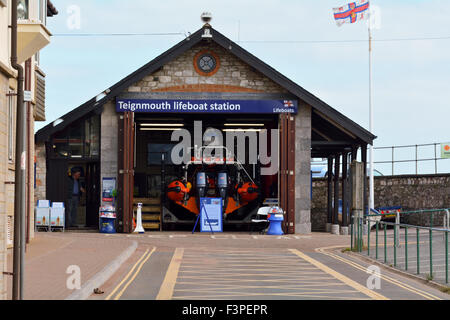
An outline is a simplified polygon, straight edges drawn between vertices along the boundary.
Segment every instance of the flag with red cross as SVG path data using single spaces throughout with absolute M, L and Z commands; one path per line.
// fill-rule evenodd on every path
M 360 20 L 368 19 L 369 15 L 369 0 L 359 0 L 350 3 L 344 6 L 337 8 L 333 8 L 334 16 L 336 22 L 338 26 L 340 26 L 345 23 L 354 23 Z

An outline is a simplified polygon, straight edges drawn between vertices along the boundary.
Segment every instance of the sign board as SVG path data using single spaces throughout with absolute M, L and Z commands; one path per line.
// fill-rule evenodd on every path
M 50 208 L 48 207 L 36 207 L 36 216 L 35 225 L 38 226 L 49 226 L 50 216 Z
M 222 209 L 222 198 L 200 198 L 200 232 L 223 232 Z
M 228 100 L 223 99 L 219 100 L 182 99 L 178 100 L 168 99 L 116 99 L 116 112 L 126 112 L 165 113 L 191 113 L 214 114 L 228 113 L 267 114 L 291 113 L 296 114 L 298 109 L 298 104 L 296 100 L 236 100 L 232 99 Z
M 105 206 L 101 206 L 99 212 L 99 217 L 102 218 L 116 218 L 116 214 L 115 209 L 113 206 L 109 205 Z
M 441 158 L 450 158 L 450 143 L 444 143 L 442 144 L 441 145 Z
M 62 202 L 54 202 L 50 210 L 50 223 L 51 227 L 64 227 L 65 223 L 65 212 L 64 203 Z
M 32 100 L 32 92 L 30 91 L 25 90 L 23 93 L 24 93 L 24 102 L 31 102 Z
M 114 178 L 103 178 L 102 181 L 102 201 L 108 202 L 112 202 L 113 201 L 113 197 L 112 193 L 113 191 L 116 187 L 116 179 Z
M 49 208 L 50 206 L 50 200 L 38 200 L 37 203 L 37 207 L 44 208 Z

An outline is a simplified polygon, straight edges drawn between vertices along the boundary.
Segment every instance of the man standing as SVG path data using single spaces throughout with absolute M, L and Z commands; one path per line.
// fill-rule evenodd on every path
M 79 201 L 83 192 L 85 191 L 81 184 L 79 180 L 81 173 L 80 168 L 72 168 L 71 172 L 71 176 L 69 176 L 68 181 L 67 197 L 68 201 L 68 207 L 69 211 L 67 217 L 67 227 L 73 227 L 76 225 L 77 217 L 77 212 Z

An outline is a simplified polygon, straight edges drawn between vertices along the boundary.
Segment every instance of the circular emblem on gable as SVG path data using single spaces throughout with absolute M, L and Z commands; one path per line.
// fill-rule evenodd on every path
M 210 76 L 214 74 L 218 71 L 220 64 L 219 58 L 213 52 L 209 51 L 201 51 L 195 55 L 193 63 L 194 63 L 194 67 L 197 73 L 204 76 Z

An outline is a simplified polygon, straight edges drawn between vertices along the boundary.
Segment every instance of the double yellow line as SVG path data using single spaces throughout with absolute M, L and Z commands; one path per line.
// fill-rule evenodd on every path
M 380 275 L 380 278 L 388 282 L 398 286 L 406 290 L 423 297 L 429 300 L 442 300 L 442 299 L 429 293 L 402 282 L 393 278 L 389 277 L 385 275 Z M 339 247 L 327 247 L 325 248 L 319 248 L 314 251 L 324 254 L 333 258 L 349 265 L 361 271 L 366 272 L 367 270 L 366 268 L 354 262 L 339 256 L 338 255 L 324 250 L 331 249 L 335 249 Z
M 148 248 L 144 253 L 128 273 L 125 277 L 115 288 L 105 299 L 106 300 L 110 300 L 116 293 L 125 282 L 127 282 L 126 283 L 113 299 L 114 300 L 118 300 L 122 296 L 124 292 L 128 287 L 134 280 L 139 273 L 145 263 L 150 257 L 156 249 L 154 246 L 150 253 Z

